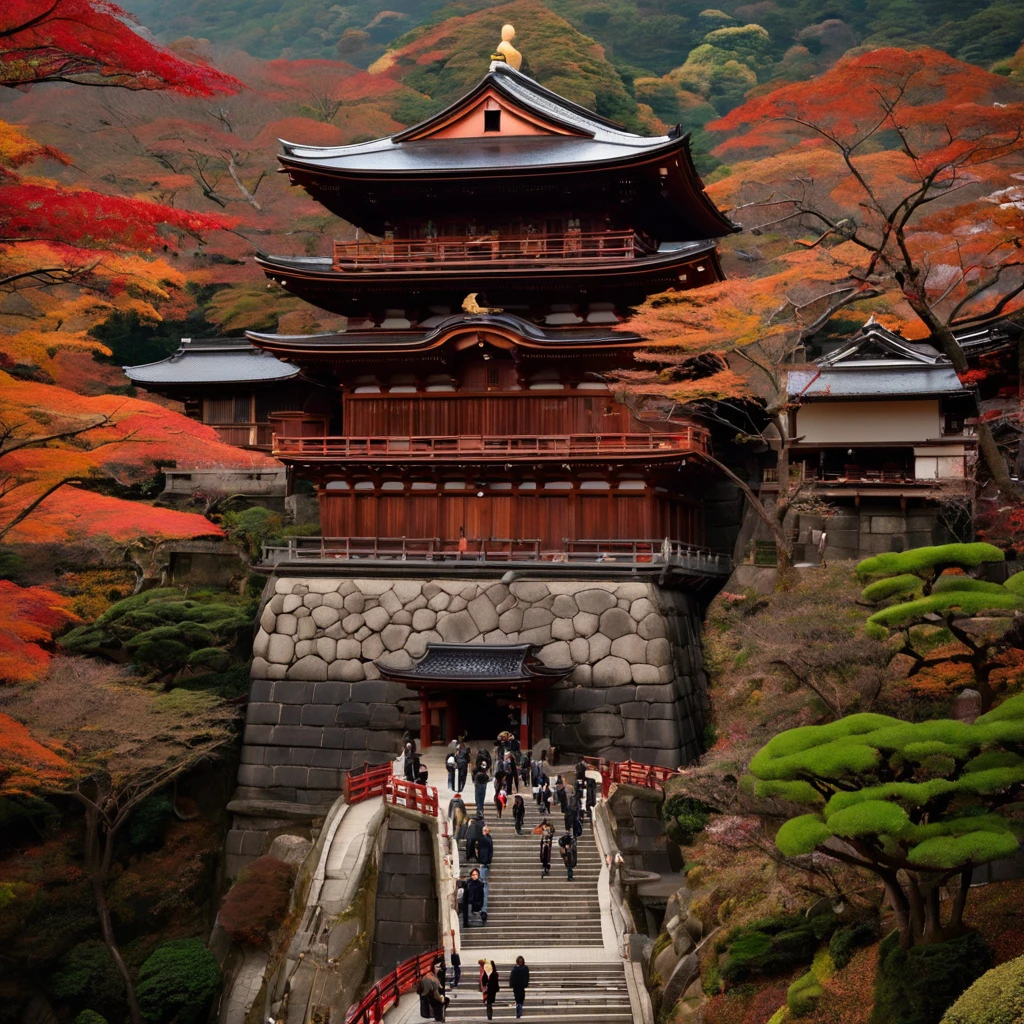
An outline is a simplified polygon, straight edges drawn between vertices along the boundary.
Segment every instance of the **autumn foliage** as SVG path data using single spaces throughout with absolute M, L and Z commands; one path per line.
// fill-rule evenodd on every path
M 39 680 L 45 673 L 51 658 L 45 646 L 53 640 L 53 635 L 76 618 L 70 609 L 70 600 L 47 588 L 39 586 L 23 588 L 7 580 L 0 580 L 0 682 L 25 682 Z
M 231 938 L 237 942 L 258 948 L 264 947 L 275 929 L 281 924 L 287 911 L 295 872 L 291 866 L 276 858 L 264 856 L 257 859 L 245 868 L 225 897 L 219 913 L 219 921 Z
M 236 90 L 240 85 L 235 79 L 211 67 L 187 61 L 144 38 L 133 28 L 131 15 L 109 0 L 5 0 L 0 17 L 0 84 L 9 86 L 61 81 L 96 86 L 113 86 L 139 90 L 171 89 L 185 94 L 206 96 Z

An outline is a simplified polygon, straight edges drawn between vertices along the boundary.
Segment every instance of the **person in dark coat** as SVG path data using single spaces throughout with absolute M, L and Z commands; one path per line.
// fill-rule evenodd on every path
M 456 763 L 458 787 L 459 792 L 464 791 L 470 759 L 470 753 L 468 749 L 464 744 L 460 742 L 456 750 Z
M 542 869 L 542 878 L 547 876 L 550 871 L 551 852 L 552 846 L 553 828 L 546 819 L 534 830 L 534 834 L 540 834 L 540 841 L 539 856 Z
M 480 876 L 484 886 L 483 902 L 481 910 L 482 923 L 487 924 L 489 885 L 488 887 L 489 871 L 493 859 L 494 849 L 493 840 L 490 834 L 490 829 L 485 826 L 477 845 L 477 854 Z
M 481 880 L 479 871 L 474 868 L 465 884 L 462 905 L 463 927 L 469 928 L 469 913 L 480 913 L 483 907 L 484 895 L 484 884 Z
M 495 793 L 504 790 L 506 782 L 506 774 L 504 761 L 498 761 L 494 771 L 494 787 Z
M 593 811 L 596 804 L 597 786 L 596 780 L 588 777 L 586 785 L 586 812 L 589 820 L 593 821 Z
M 511 793 L 513 785 L 517 793 L 519 789 L 519 776 L 517 763 L 512 753 L 506 754 L 505 763 L 506 786 L 508 793 Z
M 561 855 L 567 871 L 567 881 L 574 881 L 573 873 L 577 863 L 577 847 L 576 838 L 572 831 L 567 830 L 558 843 Z
M 542 785 L 539 800 L 539 804 L 545 815 L 549 815 L 551 811 L 552 795 L 550 786 L 546 780 Z
M 587 773 L 587 765 L 581 757 L 575 766 L 575 771 L 577 783 L 586 781 Z
M 516 833 L 522 835 L 522 828 L 525 817 L 525 803 L 523 797 L 517 793 L 514 798 L 512 813 L 513 821 Z
M 404 750 L 403 767 L 404 778 L 410 782 L 416 782 L 418 774 L 420 771 L 420 760 L 411 743 L 407 743 Z
M 482 814 L 478 814 L 469 825 L 466 834 L 466 857 L 467 861 L 476 860 L 477 856 L 477 848 L 479 840 L 483 833 L 484 825 L 484 819 Z
M 512 989 L 516 1008 L 516 1019 L 521 1018 L 525 999 L 526 989 L 529 985 L 530 973 L 523 956 L 517 956 L 515 965 L 509 973 L 509 985 Z
M 482 817 L 484 812 L 484 806 L 486 799 L 486 793 L 489 777 L 487 770 L 483 767 L 479 767 L 474 774 L 474 796 L 477 815 Z
M 458 988 L 461 980 L 461 956 L 457 951 L 453 950 L 450 956 L 453 974 L 452 988 Z
M 468 828 L 469 820 L 468 811 L 462 798 L 461 792 L 456 792 L 449 803 L 447 812 L 457 843 L 465 838 Z
M 478 771 L 482 769 L 489 773 L 492 763 L 492 758 L 490 752 L 485 748 L 480 748 L 477 753 L 474 765 L 474 771 Z
M 500 988 L 498 972 L 493 961 L 480 961 L 481 966 L 480 979 L 480 988 L 486 1008 L 487 1020 L 493 1019 L 493 1005 Z
M 567 810 L 567 804 L 568 794 L 562 777 L 560 775 L 556 777 L 554 789 L 554 795 L 559 807 L 561 813 L 565 814 Z
M 420 1014 L 422 1018 L 437 1021 L 444 1021 L 444 1009 L 448 1002 L 445 996 L 439 979 L 432 969 L 422 976 L 417 984 L 417 990 L 420 1000 Z

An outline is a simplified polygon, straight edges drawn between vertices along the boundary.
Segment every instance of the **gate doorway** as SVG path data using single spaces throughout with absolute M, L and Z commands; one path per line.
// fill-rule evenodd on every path
M 485 739 L 491 742 L 503 729 L 518 732 L 520 717 L 520 701 L 514 693 L 503 693 L 499 691 L 463 690 L 452 691 L 451 699 L 459 733 L 473 740 Z

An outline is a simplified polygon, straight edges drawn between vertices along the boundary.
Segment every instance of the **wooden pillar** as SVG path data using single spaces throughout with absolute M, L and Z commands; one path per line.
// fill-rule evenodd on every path
M 420 709 L 421 717 L 420 740 L 420 752 L 426 751 L 430 747 L 431 743 L 430 712 L 428 694 L 423 688 L 420 692 Z
M 520 698 L 520 712 L 519 739 L 522 750 L 526 750 L 531 747 L 530 738 L 530 730 L 532 719 L 533 710 L 529 692 Z

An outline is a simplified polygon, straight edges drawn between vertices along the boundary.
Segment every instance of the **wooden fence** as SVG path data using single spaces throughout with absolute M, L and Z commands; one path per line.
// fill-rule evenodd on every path
M 365 761 L 362 767 L 344 773 L 343 792 L 347 804 L 355 804 L 371 798 L 382 797 L 386 802 L 435 817 L 440 813 L 437 787 L 413 783 L 394 776 L 392 763 L 374 766 Z

